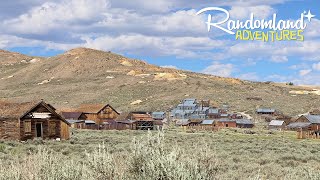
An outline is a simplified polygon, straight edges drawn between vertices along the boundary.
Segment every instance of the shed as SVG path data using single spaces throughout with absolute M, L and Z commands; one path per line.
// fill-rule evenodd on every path
M 215 120 L 203 120 L 201 124 L 201 126 L 215 126 Z
M 71 125 L 66 120 L 55 111 L 56 110 L 52 105 L 48 104 L 43 101 L 38 102 L 15 103 L 5 102 L 0 102 L 0 139 L 20 140 L 24 140 L 37 138 L 48 139 L 69 139 L 70 137 L 69 126 Z
M 256 111 L 257 114 L 271 114 L 271 115 L 275 114 L 276 110 L 272 108 L 258 108 Z
M 237 127 L 240 128 L 253 128 L 254 126 L 254 124 L 251 120 L 247 119 L 237 119 L 236 122 Z
M 99 125 L 93 120 L 85 120 L 85 129 L 91 129 L 96 130 L 94 129 L 99 129 Z
M 271 129 L 276 130 L 283 130 L 285 127 L 285 121 L 279 120 L 274 120 L 270 121 L 270 122 L 268 126 L 268 129 L 273 130 Z
M 306 122 L 311 123 L 310 128 L 311 130 L 318 131 L 320 130 L 320 115 L 303 115 L 299 117 L 296 121 L 297 122 Z
M 236 122 L 235 120 L 227 119 L 220 119 L 216 121 L 216 126 L 220 127 L 224 127 L 228 128 L 230 127 L 234 128 L 238 126 L 236 126 Z
M 70 124 L 72 128 L 81 129 L 85 128 L 85 121 L 83 120 L 78 120 L 70 119 L 65 120 Z
M 166 113 L 164 112 L 153 112 L 152 114 L 152 118 L 155 120 L 162 120 L 166 118 Z
M 311 123 L 305 122 L 292 122 L 294 123 L 289 123 L 291 124 L 287 125 L 287 129 L 292 130 L 297 130 L 295 131 L 300 130 L 307 130 L 311 127 Z

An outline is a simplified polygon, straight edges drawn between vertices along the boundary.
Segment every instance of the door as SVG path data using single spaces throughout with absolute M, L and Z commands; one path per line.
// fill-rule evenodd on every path
M 42 137 L 43 134 L 42 123 L 37 123 L 36 126 L 36 137 Z

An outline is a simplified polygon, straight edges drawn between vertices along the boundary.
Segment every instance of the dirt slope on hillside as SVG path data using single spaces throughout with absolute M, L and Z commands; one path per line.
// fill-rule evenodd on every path
M 131 59 L 113 53 L 84 48 L 77 48 L 60 55 L 48 58 L 35 58 L 15 53 L 5 52 L 6 56 L 0 53 L 0 60 L 7 63 L 0 63 L 0 99 L 11 99 L 19 101 L 27 101 L 37 99 L 43 99 L 60 107 L 76 107 L 83 103 L 110 103 L 120 111 L 137 110 L 165 110 L 172 107 L 184 98 L 192 97 L 200 99 L 211 99 L 213 104 L 229 103 L 232 109 L 238 111 L 246 111 L 253 112 L 257 106 L 273 107 L 289 114 L 295 114 L 302 113 L 320 105 L 320 96 L 312 94 L 306 95 L 292 95 L 288 91 L 304 89 L 301 87 L 295 87 L 269 83 L 248 82 L 237 79 L 219 77 L 184 71 L 174 69 L 164 68 L 148 64 L 143 61 Z M 257 97 L 263 100 L 252 100 L 252 97 Z M 141 103 L 132 103 L 137 101 Z M 21 63 L 24 59 L 26 62 Z

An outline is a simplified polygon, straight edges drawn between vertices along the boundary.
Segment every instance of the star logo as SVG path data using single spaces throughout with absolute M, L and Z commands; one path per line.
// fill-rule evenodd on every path
M 309 9 L 308 14 L 304 15 L 304 17 L 308 19 L 309 22 L 311 22 L 311 19 L 315 17 L 315 15 L 311 14 L 311 12 Z M 306 13 L 305 11 L 304 13 Z

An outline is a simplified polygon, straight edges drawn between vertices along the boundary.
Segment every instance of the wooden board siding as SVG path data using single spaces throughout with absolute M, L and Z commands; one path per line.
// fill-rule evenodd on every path
M 20 128 L 20 139 L 22 140 L 33 139 L 37 137 L 37 136 L 36 124 L 42 124 L 42 132 L 43 130 L 42 137 L 44 139 L 51 139 L 62 138 L 60 134 L 61 129 L 60 124 L 61 122 L 64 123 L 58 119 L 25 119 L 21 121 Z M 24 121 L 31 121 L 31 132 L 25 132 L 25 125 Z M 52 123 L 53 123 L 55 128 L 54 129 L 54 133 L 49 134 L 49 124 Z
M 232 128 L 236 128 L 236 122 L 216 122 L 216 126 L 219 127 L 225 127 Z
M 81 115 L 79 119 L 84 120 L 91 120 L 95 121 L 95 123 L 99 125 L 103 123 L 105 119 L 106 120 L 114 120 L 120 115 L 109 106 L 106 106 L 105 108 L 100 111 L 96 113 L 87 113 L 85 112 Z
M 61 139 L 65 140 L 70 139 L 70 136 L 69 125 L 64 122 L 60 121 L 60 125 L 61 131 L 60 130 L 61 134 L 60 135 Z
M 116 119 L 119 115 L 118 113 L 113 110 L 110 106 L 107 106 L 103 109 L 102 109 L 98 115 L 99 118 L 102 119 Z
M 8 120 L 0 120 L 0 139 L 5 139 L 12 140 L 19 139 L 20 134 L 19 131 L 19 121 L 17 120 L 12 120 L 6 119 Z

